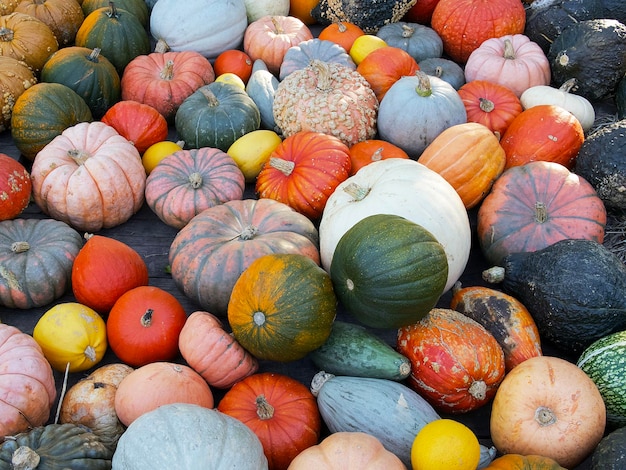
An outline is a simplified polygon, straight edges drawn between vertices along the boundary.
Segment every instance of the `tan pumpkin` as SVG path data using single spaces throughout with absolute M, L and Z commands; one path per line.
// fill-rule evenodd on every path
M 29 88 L 37 83 L 37 79 L 32 69 L 24 62 L 8 56 L 0 56 L 0 132 L 7 130 L 11 126 L 11 122 L 13 107 L 18 98 Z
M 34 199 L 43 212 L 58 220 L 65 222 L 77 229 L 93 232 L 118 225 L 126 221 L 141 208 L 144 201 L 146 174 L 136 147 L 107 124 L 97 121 L 89 123 L 83 122 L 66 129 L 62 134 L 56 137 L 39 152 L 34 160 L 31 172 Z
M 80 3 L 76 0 L 21 0 L 14 11 L 27 14 L 35 17 L 42 21 L 51 29 L 57 40 L 60 47 L 68 46 L 73 44 L 75 39 L 76 34 L 85 17 Z
M 28 14 L 15 11 L 10 14 L 0 17 L 0 54 L 20 60 L 28 64 L 35 72 L 39 72 L 49 57 L 58 50 L 59 46 L 57 39 L 49 26 L 39 19 Z

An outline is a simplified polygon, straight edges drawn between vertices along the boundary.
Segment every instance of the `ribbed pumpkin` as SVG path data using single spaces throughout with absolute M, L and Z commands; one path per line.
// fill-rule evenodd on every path
M 349 148 L 351 164 L 350 175 L 354 174 L 361 168 L 370 163 L 390 158 L 395 158 L 410 159 L 404 150 L 399 147 L 384 140 L 378 139 L 368 139 L 356 143 Z
M 361 140 L 373 138 L 376 132 L 376 116 L 378 108 L 378 101 L 374 92 L 369 84 L 361 74 L 354 70 L 338 63 L 326 63 L 314 59 L 308 66 L 292 73 L 279 83 L 274 96 L 273 112 L 276 123 L 287 137 L 301 131 L 324 132 L 335 136 L 349 146 Z
M 145 193 L 146 202 L 162 221 L 171 226 L 179 229 L 183 227 L 197 214 L 210 207 L 243 197 L 245 186 L 245 177 L 233 159 L 227 153 L 212 147 L 178 151 L 162 160 L 147 177 Z
M 280 65 L 280 70 L 278 78 L 282 81 L 288 75 L 294 71 L 301 69 L 309 65 L 312 60 L 317 59 L 326 62 L 333 62 L 342 64 L 349 68 L 355 69 L 356 65 L 348 53 L 344 49 L 334 42 L 317 38 L 313 38 L 302 42 L 297 45 L 291 47 L 287 50 L 283 59 Z
M 32 69 L 25 62 L 6 56 L 0 56 L 0 106 L 2 110 L 0 114 L 0 133 L 11 127 L 12 112 L 16 102 L 24 92 L 37 83 L 37 78 Z
M 168 124 L 166 120 L 156 109 L 149 105 L 130 100 L 124 100 L 116 103 L 108 109 L 102 118 L 101 121 L 113 127 L 118 133 L 126 138 L 134 144 L 140 154 L 142 154 L 152 145 L 166 140 L 168 135 Z
M 337 303 L 330 275 L 309 257 L 298 253 L 274 253 L 261 256 L 251 262 L 234 284 L 227 309 L 228 319 L 235 337 L 240 344 L 259 359 L 286 362 L 302 359 L 307 354 L 322 345 L 330 335 L 332 325 L 337 312 Z
M 485 199 L 478 210 L 478 219 L 477 232 L 482 252 L 491 263 L 498 264 L 509 253 L 536 251 L 551 245 L 560 240 L 581 238 L 594 240 L 602 244 L 606 219 L 606 210 L 603 203 L 589 183 L 563 166 L 553 162 L 532 162 L 506 170 L 495 183 L 490 194 Z
M 285 204 L 271 199 L 244 199 L 231 201 L 208 209 L 194 217 L 175 237 L 170 247 L 169 256 L 172 277 L 178 288 L 206 310 L 218 315 L 226 315 L 228 302 L 234 284 L 245 268 L 259 256 L 275 252 L 291 252 L 304 254 L 319 262 L 318 232 L 311 221 Z
M 21 0 L 6 0 L 1 3 L 0 4 L 0 14 L 3 15 L 7 15 L 13 12 L 14 11 Z
M 35 72 L 39 72 L 50 56 L 60 48 L 53 31 L 42 21 L 35 17 L 25 13 L 13 12 L 6 15 L 0 16 L 0 55 L 11 57 L 24 62 L 30 66 Z
M 315 397 L 304 384 L 295 379 L 283 374 L 267 372 L 252 375 L 235 384 L 221 399 L 217 409 L 222 412 L 245 423 L 260 439 L 271 470 L 286 469 L 297 455 L 304 450 L 317 444 L 320 436 L 322 423 Z
M 443 43 L 438 33 L 428 26 L 417 23 L 412 23 L 405 21 L 400 21 L 384 25 L 376 32 L 376 36 L 384 40 L 388 46 L 400 48 L 405 51 L 417 62 L 430 58 L 437 58 L 442 56 L 443 50 Z
M 80 234 L 63 222 L 50 219 L 14 219 L 0 222 L 0 262 L 2 275 L 0 277 L 0 304 L 9 308 L 27 309 L 44 306 L 62 296 L 70 286 L 72 265 L 83 244 Z
M 322 28 L 318 35 L 319 39 L 332 41 L 339 45 L 348 53 L 356 38 L 365 34 L 363 30 L 354 23 L 342 21 L 334 22 Z
M 144 0 L 115 0 L 115 6 L 135 15 L 142 25 L 145 27 L 149 26 L 149 12 L 148 3 Z M 100 8 L 109 6 L 109 0 L 82 0 L 82 9 L 85 17 L 89 15 L 92 12 Z
M 493 336 L 479 323 L 454 310 L 442 308 L 434 308 L 418 323 L 398 329 L 396 349 L 411 360 L 412 372 L 408 379 L 408 384 L 440 411 L 451 413 L 463 413 L 480 408 L 492 399 L 505 375 L 505 364 L 503 350 Z
M 23 165 L 17 160 L 5 154 L 0 153 L 0 221 L 13 219 L 19 215 L 29 204 L 32 188 L 32 184 L 29 173 Z
M 467 209 L 477 206 L 489 192 L 493 183 L 501 174 L 504 169 L 506 161 L 505 153 L 494 133 L 482 124 L 468 122 L 450 127 L 445 130 L 431 142 L 418 159 L 420 163 L 438 173 L 455 188 Z
M 101 119 L 111 106 L 119 101 L 121 96 L 120 77 L 112 63 L 104 56 L 99 48 L 92 49 L 78 46 L 69 46 L 61 49 L 52 55 L 44 65 L 41 71 L 41 81 L 59 83 L 67 86 L 76 92 L 88 105 L 94 118 Z
M 271 154 L 256 179 L 256 190 L 260 198 L 274 199 L 284 203 L 312 219 L 318 219 L 321 215 L 327 200 L 338 184 L 348 178 L 350 169 L 350 157 L 348 148 L 338 137 L 318 132 L 300 131 L 286 138 Z
M 82 122 L 90 122 L 94 119 L 91 111 L 83 99 L 73 89 L 61 84 L 40 82 L 27 89 L 15 102 L 11 119 L 11 136 L 16 147 L 26 159 L 33 160 L 38 152 L 66 129 Z
M 27 14 L 36 17 L 47 25 L 51 30 L 55 36 L 60 47 L 65 47 L 70 45 L 74 42 L 76 34 L 85 17 L 80 3 L 76 0 L 21 0 L 14 11 Z

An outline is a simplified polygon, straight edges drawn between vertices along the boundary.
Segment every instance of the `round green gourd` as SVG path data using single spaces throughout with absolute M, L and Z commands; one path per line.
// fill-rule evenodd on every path
M 417 322 L 433 308 L 444 291 L 448 274 L 448 265 L 445 250 L 431 233 L 418 224 L 400 216 L 388 214 L 376 214 L 364 218 L 351 227 L 339 240 L 331 263 L 330 272 L 337 297 L 351 315 L 364 324 L 376 328 L 396 328 Z
M 175 116 L 175 127 L 180 139 L 184 141 L 186 148 L 214 147 L 226 152 L 235 140 L 249 132 L 259 129 L 260 123 L 260 112 L 255 103 L 245 91 L 236 85 L 220 82 L 214 82 L 200 88 L 183 101 Z
M 591 470 L 620 470 L 626 467 L 626 427 L 620 427 L 607 434 L 598 444 L 591 457 Z
M 594 342 L 581 354 L 576 364 L 594 381 L 602 396 L 607 410 L 607 422 L 611 425 L 626 426 L 626 374 L 624 374 L 624 364 L 626 364 L 626 331 L 621 331 L 609 335 Z
M 123 9 L 135 15 L 140 22 L 144 27 L 148 27 L 149 23 L 149 4 L 144 0 L 115 0 L 116 7 Z M 109 6 L 110 0 L 83 0 L 82 4 L 82 8 L 85 18 L 92 12 L 100 8 Z

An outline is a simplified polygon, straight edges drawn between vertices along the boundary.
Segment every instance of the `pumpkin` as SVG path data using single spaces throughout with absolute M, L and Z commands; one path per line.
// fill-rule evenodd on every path
M 275 122 L 273 112 L 273 106 L 274 96 L 279 83 L 278 79 L 270 72 L 265 64 L 261 59 L 257 59 L 253 64 L 252 74 L 246 86 L 246 92 L 253 100 L 259 109 L 261 120 L 261 124 L 264 129 L 273 131 L 277 133 L 281 132 Z
M 259 366 L 257 359 L 241 346 L 233 336 L 227 332 L 225 327 L 221 320 L 211 313 L 203 311 L 195 311 L 189 315 L 179 335 L 178 345 L 181 355 L 190 366 L 203 377 L 210 386 L 227 389 L 257 371 Z
M 41 150 L 34 159 L 31 171 L 34 200 L 43 212 L 54 218 L 64 221 L 80 230 L 93 231 L 118 225 L 128 220 L 143 205 L 146 175 L 139 153 L 133 144 L 123 137 L 112 127 L 99 121 L 88 123 L 82 122 L 64 130 L 62 134 L 56 137 Z
M 274 252 L 304 254 L 319 263 L 318 232 L 311 220 L 283 203 L 270 199 L 245 199 L 230 201 L 205 210 L 192 219 L 176 236 L 170 245 L 169 256 L 172 277 L 177 287 L 204 309 L 219 315 L 226 315 L 228 303 L 234 284 L 245 268 L 257 257 Z M 221 267 L 216 271 L 215 266 Z
M 245 186 L 245 177 L 233 159 L 223 151 L 209 146 L 200 149 L 180 150 L 162 160 L 147 177 L 145 193 L 146 202 L 164 223 L 179 229 L 186 225 L 193 217 L 205 209 L 225 202 L 243 197 Z
M 504 169 L 506 161 L 505 151 L 501 146 L 497 137 L 491 130 L 481 124 L 469 122 L 447 128 L 431 142 L 418 159 L 420 163 L 438 173 L 455 188 L 467 209 L 471 209 L 479 204 L 490 191 L 493 183 L 499 178 Z
M 62 84 L 41 82 L 30 87 L 18 97 L 13 108 L 11 119 L 11 136 L 15 145 L 22 155 L 29 160 L 33 160 L 38 152 L 66 129 L 80 122 L 90 122 L 94 119 L 91 111 L 83 99 L 72 89 Z
M 59 49 L 59 44 L 53 32 L 47 24 L 34 16 L 16 11 L 9 14 L 0 16 L 0 35 L 1 55 L 13 58 L 24 62 L 33 70 L 38 73 L 50 56 Z
M 374 34 L 382 27 L 387 24 L 398 22 L 414 3 L 414 0 L 370 0 L 359 4 L 349 1 L 342 1 L 320 0 L 313 8 L 311 12 L 312 17 L 318 22 L 324 25 L 334 22 L 341 21 L 352 22 L 361 28 L 365 33 Z
M 455 90 L 459 90 L 466 82 L 463 68 L 455 62 L 449 59 L 442 57 L 435 57 L 422 60 L 417 64 L 423 72 L 441 79 L 452 85 Z
M 379 468 L 384 468 L 390 470 L 405 470 L 406 468 L 402 462 L 396 455 L 385 448 L 377 437 L 364 432 L 352 431 L 341 431 L 330 434 L 319 443 L 304 450 L 290 463 L 289 470 L 307 470 L 313 468 L 320 470 L 338 470 L 346 468 L 367 470 Z
M 116 7 L 127 11 L 137 17 L 141 24 L 145 27 L 149 26 L 149 9 L 145 0 L 115 0 Z M 81 6 L 85 17 L 94 11 L 100 8 L 109 6 L 109 0 L 82 0 Z
M 510 35 L 523 34 L 525 25 L 525 11 L 523 3 L 518 0 L 440 0 L 433 11 L 431 21 L 431 26 L 439 35 L 443 41 L 444 51 L 452 60 L 461 63 L 467 62 L 470 54 L 482 44 L 485 40 Z M 472 21 L 467 20 L 472 17 Z
M 0 221 L 14 219 L 27 207 L 30 200 L 32 185 L 28 171 L 20 162 L 6 154 L 0 153 Z
M 403 149 L 411 158 L 416 159 L 433 140 L 438 135 L 447 128 L 468 121 L 464 105 L 459 95 L 451 85 L 443 80 L 433 76 L 429 76 L 419 70 L 412 76 L 406 76 L 399 79 L 390 87 L 380 105 L 378 113 L 378 133 L 381 139 L 387 140 Z
M 0 3 L 0 14 L 3 15 L 7 15 L 15 11 L 15 10 L 17 6 L 20 2 L 22 0 L 5 0 Z
M 354 175 L 362 167 L 370 163 L 390 158 L 396 158 L 409 159 L 409 156 L 399 147 L 386 141 L 379 139 L 367 139 L 354 144 L 349 149 L 350 159 L 351 163 L 350 176 Z
M 491 437 L 497 449 L 502 453 L 535 454 L 553 459 L 566 468 L 573 468 L 592 452 L 603 436 L 606 420 L 606 410 L 600 394 L 593 381 L 573 363 L 553 356 L 538 356 L 524 361 L 508 373 L 500 385 L 493 401 L 490 422 Z
M 246 11 L 248 20 L 248 24 L 264 16 L 271 15 L 288 15 L 290 8 L 290 0 L 281 0 L 277 1 L 273 0 L 245 0 Z
M 439 0 L 416 0 L 415 4 L 407 11 L 403 18 L 404 20 L 414 22 L 421 24 L 430 24 L 433 12 Z
M 415 74 L 419 67 L 415 59 L 402 49 L 390 46 L 386 46 L 374 50 L 370 53 L 361 61 L 357 67 L 357 72 L 361 74 L 367 81 L 376 95 L 379 102 L 381 102 L 389 88 L 399 79 L 404 76 L 410 76 Z
M 286 469 L 299 453 L 318 443 L 321 430 L 321 419 L 315 398 L 306 386 L 297 380 L 283 374 L 266 372 L 252 375 L 243 379 L 227 391 L 217 407 L 219 411 L 239 420 L 251 429 L 261 441 L 270 469 Z
M 45 312 L 37 322 L 33 331 L 33 337 L 41 347 L 44 355 L 56 371 L 80 372 L 86 370 L 98 364 L 102 359 L 107 349 L 107 338 L 105 321 L 93 309 L 75 302 L 67 302 L 57 304 Z
M 572 92 L 576 85 L 576 79 L 570 79 L 558 88 L 552 87 L 548 85 L 539 85 L 533 86 L 524 91 L 520 97 L 520 102 L 525 110 L 533 106 L 543 104 L 551 104 L 559 106 L 565 109 L 571 113 L 577 118 L 585 132 L 589 131 L 595 123 L 595 110 L 592 104 L 584 97 L 576 94 Z
M 533 86 L 549 86 L 551 75 L 549 62 L 541 47 L 522 34 L 506 35 L 485 40 L 482 44 L 469 55 L 464 69 L 467 83 L 476 80 L 486 80 L 500 84 L 510 89 L 518 98 L 526 90 Z
M 212 408 L 214 404 L 213 394 L 209 386 L 199 374 L 186 365 L 167 362 L 151 362 L 135 369 L 123 378 L 119 383 L 115 397 L 115 410 L 120 421 L 127 427 L 139 417 L 159 407 L 173 403 L 181 403 L 192 404 L 207 408 Z M 119 446 L 122 441 L 117 441 Z
M 243 41 L 243 49 L 254 61 L 258 59 L 263 60 L 269 71 L 276 75 L 279 73 L 281 64 L 288 49 L 299 44 L 304 41 L 313 39 L 313 35 L 310 29 L 299 19 L 293 16 L 267 15 L 249 24 L 245 30 Z
M 321 215 L 327 200 L 336 187 L 348 177 L 350 166 L 349 148 L 339 138 L 319 132 L 301 131 L 289 136 L 273 151 L 257 176 L 255 189 L 260 198 L 269 198 L 285 203 L 297 211 L 312 219 L 318 219 Z
M 72 265 L 72 291 L 77 301 L 106 316 L 119 297 L 127 291 L 136 287 L 148 284 L 148 268 L 142 256 L 130 246 L 123 242 L 113 238 L 96 234 L 89 237 L 78 253 Z
M 253 61 L 245 52 L 237 49 L 229 49 L 219 54 L 213 64 L 214 71 L 217 77 L 225 73 L 233 73 L 239 77 L 245 84 L 252 73 Z
M 2 108 L 2 113 L 0 113 L 0 132 L 7 130 L 11 127 L 12 113 L 16 102 L 24 92 L 37 83 L 37 79 L 32 69 L 25 62 L 6 56 L 0 55 L 0 89 L 2 92 L 0 99 L 0 105 Z
M 411 374 L 408 378 L 408 384 L 428 401 L 438 410 L 449 413 L 463 413 L 480 408 L 492 399 L 505 375 L 504 353 L 497 341 L 481 324 L 454 310 L 445 308 L 434 308 L 418 323 L 403 327 L 398 330 L 396 349 L 411 361 Z
M 122 363 L 111 363 L 97 368 L 86 377 L 80 380 L 69 388 L 63 397 L 59 412 L 59 420 L 61 424 L 70 423 L 86 427 L 99 437 L 103 444 L 114 450 L 117 442 L 125 429 L 119 420 L 115 411 L 115 395 L 119 384 L 123 378 L 133 371 L 132 367 Z
M 520 363 L 529 358 L 541 355 L 542 351 L 539 332 L 532 316 L 526 307 L 514 297 L 497 290 L 481 286 L 463 287 L 458 283 L 453 289 L 449 307 L 475 320 L 488 330 L 498 342 L 504 353 L 506 372 L 508 372 Z
M 357 38 L 350 49 L 349 54 L 357 66 L 362 62 L 367 55 L 379 48 L 388 46 L 384 40 L 373 34 L 365 34 Z
M 135 101 L 152 106 L 168 120 L 173 118 L 180 104 L 197 89 L 214 81 L 215 74 L 211 63 L 199 53 L 194 51 L 171 52 L 155 52 L 145 55 L 140 55 L 136 57 L 127 65 L 121 78 L 122 99 Z
M 10 325 L 0 324 L 0 438 L 11 436 L 24 431 L 33 426 L 40 426 L 46 423 L 48 419 L 57 394 L 53 372 L 40 347 L 31 336 Z
M 313 7 L 317 4 L 319 0 L 290 0 L 289 16 L 293 16 L 299 19 L 309 26 L 317 22 L 315 20 L 311 15 Z
M 234 284 L 228 306 L 228 320 L 234 336 L 240 344 L 258 358 L 283 362 L 295 361 L 302 358 L 308 353 L 321 346 L 329 336 L 336 313 L 336 299 L 330 276 L 309 257 L 296 253 L 274 253 L 261 256 L 251 262 Z
M 46 305 L 62 296 L 68 289 L 71 283 L 72 265 L 83 244 L 80 234 L 63 222 L 50 219 L 14 219 L 0 222 L 0 304 L 9 308 L 29 309 Z
M 258 129 L 260 125 L 260 112 L 253 100 L 248 96 L 244 89 L 230 83 L 213 82 L 198 89 L 184 100 L 177 110 L 175 117 L 175 127 L 180 139 L 184 141 L 186 148 L 214 147 L 226 152 L 236 139 L 247 133 Z
M 399 215 L 420 225 L 431 233 L 443 245 L 448 261 L 448 277 L 444 291 L 449 290 L 458 279 L 465 268 L 470 252 L 471 239 L 468 215 L 463 203 L 458 194 L 450 184 L 436 172 L 415 161 L 407 159 L 388 159 L 369 164 L 339 185 L 328 199 L 319 226 L 321 263 L 326 269 L 330 270 L 335 249 L 342 236 L 358 221 L 370 215 L 382 213 Z
M 149 105 L 130 100 L 125 100 L 116 103 L 109 108 L 101 119 L 101 121 L 115 128 L 118 133 L 133 143 L 140 154 L 143 154 L 152 144 L 166 140 L 168 133 L 168 125 L 166 120 L 156 109 Z
M 137 56 L 151 52 L 151 45 L 148 33 L 136 15 L 130 12 L 117 7 L 115 2 L 109 2 L 109 5 L 95 10 L 85 17 L 76 35 L 75 45 L 93 49 L 98 47 L 104 56 L 114 65 L 119 75 L 121 76 L 127 64 Z
M 302 42 L 291 47 L 286 51 L 280 66 L 278 77 L 281 81 L 292 72 L 306 67 L 315 59 L 325 62 L 332 62 L 341 64 L 351 69 L 355 69 L 356 65 L 350 55 L 340 46 L 334 42 L 317 38 L 302 41 Z
M 506 154 L 506 164 L 505 169 L 535 161 L 545 161 L 558 163 L 570 169 L 574 166 L 577 155 L 585 140 L 584 132 L 580 123 L 576 117 L 568 111 L 557 105 L 546 104 L 536 106 L 526 109 L 514 118 L 503 135 L 500 142 Z
M 363 76 L 355 70 L 337 63 L 327 63 L 314 59 L 307 67 L 293 72 L 280 82 L 275 92 L 273 104 L 273 113 L 276 124 L 282 131 L 284 136 L 288 137 L 300 131 L 322 132 L 335 136 L 349 146 L 361 140 L 373 138 L 376 132 L 376 118 L 378 107 L 378 101 L 372 88 Z
M 150 30 L 153 37 L 157 42 L 156 49 L 166 51 L 194 51 L 210 60 L 214 60 L 219 54 L 226 50 L 239 48 L 243 40 L 243 36 L 248 24 L 247 19 L 247 14 L 244 0 L 231 0 L 227 1 L 219 0 L 195 0 L 182 3 L 177 0 L 167 0 L 160 3 L 153 8 L 150 15 Z
M 616 429 L 610 430 L 602 439 L 599 444 L 595 448 L 591 457 L 591 468 L 594 470 L 599 470 L 605 468 L 610 468 L 610 466 L 619 464 L 620 462 L 624 460 L 624 436 L 626 432 L 626 427 L 619 427 Z
M 48 26 L 56 38 L 60 47 L 65 47 L 73 44 L 77 32 L 85 17 L 80 4 L 75 0 L 24 0 L 19 2 L 14 11 L 24 13 L 36 17 Z
M 4 441 L 0 446 L 0 465 L 4 468 L 37 468 L 53 467 L 62 468 L 80 467 L 89 470 L 105 470 L 111 468 L 111 459 L 113 451 L 101 442 L 97 435 L 83 427 L 69 423 L 63 424 L 52 423 L 44 426 L 35 427 Z
M 417 63 L 428 58 L 441 57 L 443 52 L 443 43 L 439 35 L 431 28 L 425 25 L 417 23 L 411 23 L 404 21 L 400 21 L 383 25 L 376 33 L 377 36 L 384 40 L 388 46 L 399 48 L 406 51 Z
M 349 52 L 356 38 L 365 34 L 363 30 L 354 23 L 342 21 L 338 21 L 330 24 L 322 28 L 317 37 L 322 40 L 329 40 L 339 45 L 347 52 Z
M 506 255 L 515 252 L 528 252 L 540 250 L 560 240 L 578 238 L 594 240 L 603 243 L 606 220 L 606 210 L 603 203 L 591 185 L 583 178 L 571 172 L 562 165 L 551 162 L 531 162 L 508 170 L 495 182 L 491 192 L 484 200 L 478 211 L 477 232 L 481 249 L 486 258 L 493 264 L 499 264 Z
M 86 47 L 70 46 L 61 49 L 52 55 L 44 65 L 41 71 L 41 81 L 60 83 L 69 87 L 84 99 L 94 117 L 100 119 L 112 105 L 119 101 L 121 96 L 120 77 L 115 67 L 101 52 L 100 48 L 90 49 Z
M 152 286 L 139 286 L 126 291 L 116 300 L 107 317 L 106 330 L 109 344 L 116 356 L 126 363 L 134 367 L 141 366 L 151 362 L 173 360 L 178 353 L 178 337 L 185 323 L 187 316 L 184 308 L 178 300 L 170 293 L 158 287 Z
M 229 148 L 227 152 L 233 159 L 244 175 L 246 183 L 254 183 L 262 168 L 272 152 L 281 144 L 282 140 L 280 136 L 274 131 L 267 129 L 259 129 L 245 134 L 236 140 Z
M 548 457 L 537 455 L 524 455 L 511 453 L 509 454 L 501 455 L 492 461 L 488 466 L 484 467 L 487 470 L 567 470 L 554 460 Z
M 484 125 L 499 137 L 501 137 L 515 117 L 522 112 L 523 108 L 520 99 L 516 96 L 514 92 L 505 86 L 491 81 L 483 80 L 474 80 L 461 86 L 458 92 L 465 106 L 468 122 L 475 122 Z
M 234 468 L 245 468 L 251 470 L 267 470 L 268 466 L 260 441 L 250 429 L 238 420 L 216 410 L 192 404 L 177 403 L 164 405 L 141 416 L 131 424 L 121 438 L 113 458 L 115 468 L 126 469 L 147 470 L 157 468 L 195 468 L 200 462 L 213 470 L 225 470 Z M 181 429 L 193 429 L 197 438 L 193 440 L 181 433 Z

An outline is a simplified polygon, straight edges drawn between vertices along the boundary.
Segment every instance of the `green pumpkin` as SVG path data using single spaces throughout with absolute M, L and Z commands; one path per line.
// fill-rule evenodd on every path
M 140 22 L 144 27 L 148 27 L 149 23 L 149 5 L 143 0 L 115 0 L 115 4 L 116 8 L 125 10 L 135 15 Z M 97 9 L 109 6 L 111 0 L 83 0 L 82 5 L 82 9 L 85 17 Z
M 42 69 L 40 81 L 60 83 L 69 87 L 85 100 L 95 118 L 100 119 L 110 107 L 121 99 L 121 92 L 120 77 L 115 67 L 106 57 L 102 56 L 99 48 L 93 49 L 77 46 L 72 46 L 61 49 L 51 56 Z
M 65 468 L 72 468 L 84 470 L 106 470 L 111 468 L 112 451 L 99 440 L 98 436 L 82 426 L 68 423 L 64 424 L 52 424 L 34 428 L 28 432 L 22 433 L 5 440 L 0 446 L 0 470 L 12 470 L 18 468 L 35 468 L 39 470 L 49 470 Z M 26 458 L 30 465 L 18 465 L 18 459 Z
M 101 54 L 109 60 L 116 68 L 120 76 L 128 63 L 137 56 L 151 53 L 151 47 L 150 38 L 147 31 L 136 16 L 126 10 L 116 7 L 114 2 L 109 2 L 109 6 L 97 9 L 88 15 L 83 22 L 76 35 L 75 45 L 93 49 L 97 48 L 101 49 Z
M 396 328 L 416 323 L 434 307 L 444 291 L 448 274 L 447 258 L 443 247 L 431 233 L 418 224 L 400 216 L 388 214 L 375 214 L 362 219 L 349 229 L 339 240 L 331 263 L 330 274 L 337 297 L 351 315 L 367 326 L 378 328 Z
M 24 157 L 33 160 L 38 152 L 46 145 L 67 128 L 79 123 L 93 121 L 93 116 L 89 107 L 83 98 L 68 86 L 58 83 L 41 82 L 32 86 L 19 96 L 14 105 L 11 118 L 11 136 L 15 145 Z
M 259 129 L 260 125 L 260 112 L 256 104 L 245 91 L 236 85 L 220 82 L 213 82 L 198 89 L 183 102 L 177 111 L 175 118 L 175 127 L 180 139 L 184 141 L 186 148 L 214 147 L 226 152 L 235 140 L 249 132 Z

